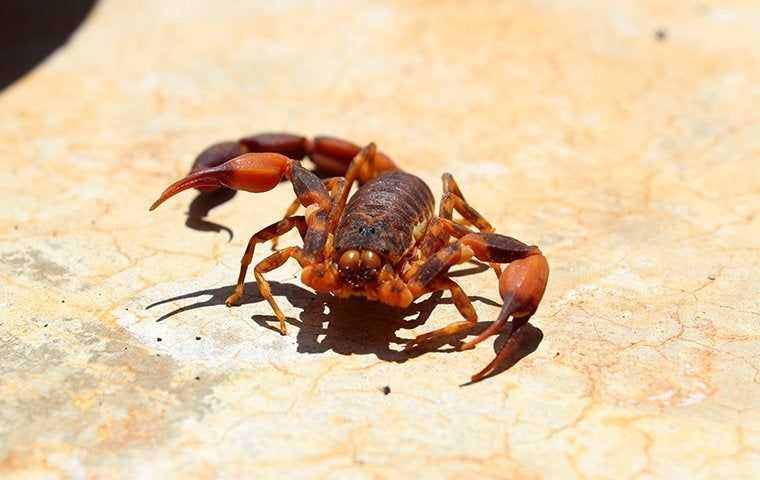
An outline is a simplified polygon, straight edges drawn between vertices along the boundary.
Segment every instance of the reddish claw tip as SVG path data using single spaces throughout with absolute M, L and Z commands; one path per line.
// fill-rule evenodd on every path
M 543 333 L 539 329 L 528 324 L 527 319 L 518 319 L 509 337 L 495 357 L 485 368 L 471 377 L 471 382 L 477 382 L 494 374 L 502 369 L 506 369 L 517 363 L 521 359 L 536 350 L 543 337 Z
M 153 210 L 166 200 L 180 192 L 192 188 L 202 189 L 201 190 L 218 188 L 223 185 L 222 177 L 224 173 L 216 171 L 219 167 L 203 170 L 193 173 L 169 186 L 154 203 L 150 206 L 149 211 Z
M 524 325 L 535 312 L 544 294 L 548 279 L 549 267 L 545 257 L 541 253 L 513 261 L 501 275 L 499 290 L 504 302 L 501 310 L 495 322 L 474 339 L 462 345 L 461 350 L 470 349 L 487 338 L 500 332 L 506 325 L 510 317 L 514 318 L 512 335 Z M 475 382 L 480 380 L 487 376 L 513 352 L 518 345 L 511 335 L 506 344 L 493 360 L 481 371 L 470 379 Z
M 234 158 L 218 166 L 194 171 L 184 178 L 170 185 L 152 205 L 149 210 L 153 210 L 166 200 L 180 192 L 190 188 L 209 189 L 224 187 L 258 193 L 270 190 L 276 186 L 285 173 L 291 160 L 282 155 L 274 153 L 247 153 Z

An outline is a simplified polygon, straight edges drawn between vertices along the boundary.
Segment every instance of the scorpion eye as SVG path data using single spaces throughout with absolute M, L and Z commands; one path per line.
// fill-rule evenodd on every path
M 354 269 L 359 266 L 360 260 L 360 255 L 358 251 L 354 250 L 348 250 L 342 254 L 338 263 L 341 269 L 346 269 L 350 270 Z
M 381 259 L 375 252 L 368 250 L 362 251 L 361 258 L 362 264 L 371 269 L 375 270 L 379 269 L 382 263 Z

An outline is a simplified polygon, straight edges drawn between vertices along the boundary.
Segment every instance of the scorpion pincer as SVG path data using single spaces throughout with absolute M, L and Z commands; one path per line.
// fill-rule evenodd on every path
M 285 316 L 276 303 L 264 274 L 279 267 L 292 257 L 302 266 L 301 281 L 315 291 L 340 297 L 359 296 L 403 309 L 422 295 L 447 289 L 464 320 L 416 337 L 406 348 L 415 348 L 439 337 L 467 333 L 477 324 L 477 315 L 467 295 L 448 274 L 450 268 L 474 258 L 489 263 L 499 279 L 499 291 L 504 303 L 496 321 L 475 338 L 463 344 L 460 349 L 469 349 L 506 328 L 508 320 L 512 318 L 512 334 L 527 323 L 541 302 L 548 278 L 548 263 L 539 248 L 494 232 L 493 226 L 468 204 L 452 175 L 443 174 L 443 191 L 437 217 L 434 213 L 434 198 L 428 186 L 418 177 L 400 170 L 388 156 L 378 151 L 373 143 L 361 148 L 349 142 L 331 137 L 304 138 L 293 134 L 255 134 L 237 141 L 213 145 L 201 153 L 187 176 L 168 187 L 150 209 L 154 209 L 173 195 L 190 188 L 208 191 L 223 188 L 259 192 L 271 190 L 284 178 L 290 181 L 297 197 L 287 210 L 283 219 L 263 229 L 252 236 L 243 255 L 237 285 L 225 302 L 229 306 L 239 303 L 244 294 L 245 278 L 257 244 L 272 241 L 294 228 L 300 233 L 304 244 L 277 250 L 255 266 L 254 273 L 260 293 L 269 303 L 279 321 L 281 334 L 286 334 Z M 508 353 L 505 346 L 489 365 L 471 378 L 477 381 L 492 373 Z M 321 172 L 335 175 L 323 180 L 302 166 L 300 160 L 308 156 Z M 361 185 L 349 200 L 349 194 L 355 181 Z M 464 218 L 460 223 L 451 219 L 455 210 Z M 294 215 L 300 206 L 306 207 L 305 215 Z M 509 264 L 502 272 L 501 264 Z

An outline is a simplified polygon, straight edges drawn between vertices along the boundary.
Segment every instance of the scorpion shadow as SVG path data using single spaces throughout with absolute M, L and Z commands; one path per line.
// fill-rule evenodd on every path
M 401 363 L 430 352 L 459 353 L 458 347 L 468 335 L 478 335 L 489 326 L 491 322 L 478 322 L 470 332 L 441 338 L 421 348 L 403 350 L 413 339 L 399 337 L 397 331 L 404 329 L 411 329 L 426 323 L 436 306 L 453 303 L 450 298 L 442 299 L 443 293 L 437 292 L 403 310 L 357 298 L 344 299 L 316 294 L 299 286 L 271 281 L 270 286 L 274 297 L 286 297 L 290 303 L 301 311 L 298 319 L 286 317 L 286 323 L 297 328 L 297 352 L 307 354 L 318 354 L 330 351 L 344 355 L 374 355 L 380 360 Z M 515 336 L 509 338 L 511 326 L 498 336 L 494 344 L 495 353 L 508 346 L 512 349 L 509 355 L 487 378 L 497 375 L 511 368 L 523 358 L 536 350 L 543 337 L 541 330 L 528 324 L 516 332 Z M 222 305 L 235 286 L 228 286 L 191 292 L 159 301 L 145 307 L 148 309 L 171 302 L 203 296 L 210 296 L 206 300 L 179 307 L 157 318 L 155 322 L 161 322 L 181 313 L 201 308 Z M 274 315 L 253 315 L 252 319 L 258 324 L 279 334 L 278 321 Z M 248 293 L 240 304 L 265 302 L 264 298 L 257 293 Z M 480 296 L 470 296 L 470 301 L 499 306 L 496 302 Z M 247 282 L 246 287 L 247 292 L 258 292 L 256 282 Z
M 228 235 L 228 243 L 234 238 L 234 232 L 228 227 L 209 221 L 205 219 L 211 210 L 231 200 L 238 193 L 233 189 L 222 188 L 211 192 L 199 192 L 197 196 L 193 199 L 189 206 L 185 225 L 193 230 L 206 232 L 210 231 L 218 233 L 224 230 Z

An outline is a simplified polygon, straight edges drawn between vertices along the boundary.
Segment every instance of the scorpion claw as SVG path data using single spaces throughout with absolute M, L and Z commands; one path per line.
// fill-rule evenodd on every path
M 247 153 L 231 159 L 217 166 L 193 171 L 184 178 L 170 185 L 152 205 L 149 210 L 153 210 L 166 200 L 180 192 L 190 188 L 205 189 L 214 189 L 220 187 L 226 187 L 237 190 L 243 190 L 251 192 L 262 192 L 270 190 L 276 186 L 285 174 L 288 167 L 293 161 L 287 157 L 276 153 Z
M 545 257 L 541 253 L 514 261 L 505 269 L 500 278 L 499 290 L 504 302 L 496 321 L 477 337 L 461 346 L 461 350 L 471 349 L 487 338 L 496 334 L 503 329 L 510 317 L 513 317 L 512 328 L 508 341 L 491 362 L 482 370 L 470 378 L 474 382 L 479 381 L 491 373 L 506 358 L 517 348 L 515 334 L 529 319 L 535 312 L 543 296 L 548 279 L 549 267 Z

